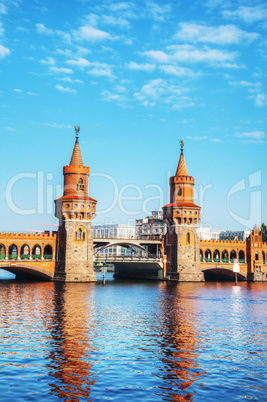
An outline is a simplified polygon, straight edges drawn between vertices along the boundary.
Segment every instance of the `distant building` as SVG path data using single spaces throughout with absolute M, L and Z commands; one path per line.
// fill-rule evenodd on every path
M 223 241 L 238 239 L 236 240 L 244 241 L 249 237 L 250 233 L 251 232 L 247 229 L 243 231 L 228 231 L 212 229 L 211 228 L 199 227 L 197 230 L 200 240 L 225 240 Z
M 237 239 L 241 241 L 245 241 L 249 236 L 250 235 L 250 231 L 247 229 L 243 231 L 224 231 L 220 233 L 219 240 L 224 240 L 224 241 Z
M 163 220 L 163 212 L 161 211 L 152 211 L 152 212 L 151 216 L 148 216 L 144 218 L 136 220 L 136 227 L 135 229 L 137 238 L 138 237 L 143 237 L 145 238 L 151 236 L 156 236 L 162 238 L 163 234 L 164 236 L 166 232 L 166 224 Z

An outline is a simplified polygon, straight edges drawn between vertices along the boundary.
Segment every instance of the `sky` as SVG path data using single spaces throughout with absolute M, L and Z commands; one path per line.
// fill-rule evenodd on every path
M 185 142 L 184 154 L 189 174 L 195 178 L 195 202 L 202 207 L 202 227 L 225 230 L 242 230 L 267 221 L 266 115 L 267 97 L 266 79 L 267 35 L 267 4 L 260 0 L 228 0 L 155 1 L 135 0 L 131 1 L 89 0 L 56 1 L 52 0 L 0 0 L 0 133 L 1 147 L 0 170 L 0 232 L 56 230 L 57 220 L 54 216 L 54 199 L 62 195 L 62 166 L 69 164 L 75 140 L 74 125 L 80 126 L 80 143 L 84 164 L 91 168 L 89 195 L 98 200 L 95 224 L 122 223 L 134 224 L 135 219 L 147 216 L 151 210 L 159 210 L 169 202 L 169 177 L 175 174 L 180 154 L 180 138 Z

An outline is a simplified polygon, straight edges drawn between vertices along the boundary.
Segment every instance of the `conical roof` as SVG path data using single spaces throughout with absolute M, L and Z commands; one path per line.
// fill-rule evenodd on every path
M 79 143 L 78 138 L 76 135 L 76 140 L 73 151 L 70 163 L 70 166 L 83 166 L 83 162 L 82 158 Z
M 176 174 L 176 176 L 188 176 L 188 173 L 184 157 L 183 150 L 184 149 L 181 149 L 181 153 L 177 169 Z

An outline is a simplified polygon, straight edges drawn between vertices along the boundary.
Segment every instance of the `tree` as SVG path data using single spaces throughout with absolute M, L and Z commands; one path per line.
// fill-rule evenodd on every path
M 267 228 L 265 224 L 263 223 L 262 222 L 261 228 L 262 240 L 263 242 L 267 242 Z

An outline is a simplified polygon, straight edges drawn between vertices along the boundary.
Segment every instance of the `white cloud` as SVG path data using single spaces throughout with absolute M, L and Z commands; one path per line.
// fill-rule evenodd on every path
M 159 79 L 152 80 L 148 83 L 143 86 L 139 92 L 134 93 L 134 97 L 142 102 L 144 106 L 153 106 L 157 103 L 161 102 L 161 103 L 165 104 L 174 109 L 180 109 L 186 107 L 193 106 L 194 104 L 191 99 L 183 94 L 181 89 L 177 86 L 171 84 L 165 80 L 158 78 Z M 183 88 L 183 92 L 185 91 Z
M 27 95 L 34 96 L 38 96 L 38 94 L 34 92 L 27 91 L 27 93 L 26 91 Z
M 55 60 L 51 57 L 47 57 L 46 59 L 41 59 L 40 62 L 42 64 L 49 65 L 53 65 L 55 64 Z
M 24 92 L 20 89 L 16 89 L 16 87 L 13 91 L 17 93 L 21 93 Z
M 7 48 L 1 45 L 0 46 L 0 58 L 3 58 L 9 55 L 10 55 L 10 50 Z
M 200 141 L 202 140 L 206 140 L 209 138 L 206 136 L 187 136 L 188 140 L 189 139 Z
M 172 75 L 180 77 L 185 76 L 194 76 L 196 75 L 193 71 L 189 69 L 184 67 L 180 67 L 175 65 L 161 65 L 160 68 L 165 74 Z
M 2 3 L 0 5 L 0 14 L 7 14 L 7 10 L 6 6 Z
M 229 82 L 229 84 L 234 86 L 249 87 L 253 86 L 253 84 L 247 81 L 243 80 L 239 81 L 235 81 Z
M 174 37 L 176 39 L 183 40 L 183 41 L 211 43 L 222 45 L 227 44 L 235 44 L 240 42 L 246 40 L 250 42 L 258 38 L 260 34 L 254 33 L 249 33 L 240 29 L 233 25 L 223 25 L 216 27 L 208 26 L 192 23 L 180 23 L 180 29 Z
M 143 64 L 139 64 L 135 62 L 131 61 L 132 62 L 126 63 L 126 65 L 129 69 L 134 70 L 144 71 L 151 72 L 155 69 L 155 66 L 156 65 L 147 63 Z
M 150 1 L 147 3 L 147 7 L 149 12 L 153 18 L 157 21 L 163 21 L 166 15 L 167 13 L 168 15 L 171 11 L 171 7 L 170 4 L 160 5 L 152 1 Z
M 106 90 L 101 93 L 101 95 L 104 101 L 116 101 L 120 103 L 125 103 L 126 101 L 126 99 L 124 95 L 111 93 L 111 92 Z
M 170 59 L 170 58 L 165 52 L 161 51 L 149 50 L 151 51 L 146 51 L 142 53 L 142 54 L 155 61 L 155 62 L 162 63 L 168 63 Z
M 107 39 L 111 39 L 111 36 L 107 32 L 99 30 L 90 26 L 81 26 L 76 32 L 75 30 L 73 34 L 76 40 L 98 41 L 104 40 Z
M 61 92 L 66 93 L 76 93 L 78 92 L 74 89 L 68 87 L 64 87 L 59 84 L 55 86 L 56 89 Z
M 223 141 L 220 139 L 216 138 L 212 138 L 211 141 L 213 142 L 220 143 Z
M 4 33 L 4 30 L 3 25 L 0 21 L 0 35 L 1 37 Z
M 65 124 L 51 123 L 45 123 L 45 125 L 53 128 L 60 129 L 73 129 L 73 126 Z
M 155 79 L 146 84 L 141 88 L 140 92 L 133 94 L 140 100 L 144 100 L 147 98 L 151 98 L 154 100 L 160 98 L 163 93 L 165 93 L 168 86 L 166 81 L 162 79 Z
M 111 4 L 109 7 L 110 11 L 117 12 L 128 11 L 134 8 L 134 3 L 129 1 L 130 2 L 119 2 L 115 4 Z
M 50 67 L 49 70 L 50 71 L 54 73 L 58 73 L 71 74 L 73 73 L 73 70 L 71 69 L 60 67 L 61 68 L 55 67 Z
M 43 34 L 50 35 L 54 34 L 54 31 L 50 29 L 45 27 L 44 24 L 40 23 L 38 23 L 34 26 L 36 26 L 36 29 L 38 33 Z
M 235 10 L 223 10 L 222 12 L 223 16 L 227 18 L 240 19 L 246 22 L 247 23 L 252 23 L 263 20 L 266 20 L 267 16 L 267 8 L 266 4 L 258 4 L 260 5 L 250 6 L 241 6 L 239 7 Z
M 73 66 L 77 66 L 81 68 L 88 67 L 92 64 L 87 60 L 83 58 L 78 58 L 74 60 L 70 60 L 66 61 L 66 63 L 71 65 Z
M 114 78 L 114 77 L 111 71 L 109 66 L 106 67 L 98 68 L 97 67 L 93 68 L 87 72 L 89 74 L 95 76 L 101 76 L 110 78 Z
M 61 78 L 56 78 L 59 80 L 64 82 L 73 83 L 82 83 L 84 82 L 78 79 L 72 79 L 69 77 L 59 77 Z
M 130 25 L 129 21 L 124 18 L 120 18 L 108 15 L 105 15 L 101 16 L 101 23 L 108 25 L 112 25 L 113 26 L 118 27 L 118 26 L 122 28 L 129 28 L 131 24 Z
M 259 107 L 266 105 L 266 96 L 263 94 L 259 93 L 255 95 L 255 102 L 256 106 L 261 106 Z
M 236 68 L 240 67 L 234 62 L 237 56 L 237 52 L 231 52 L 223 50 L 212 49 L 205 45 L 203 48 L 198 48 L 191 45 L 173 45 L 168 47 L 169 50 L 173 52 L 169 59 L 174 60 L 181 62 L 194 63 L 207 63 L 212 66 L 220 66 L 228 68 Z
M 265 132 L 261 131 L 251 131 L 253 132 L 249 132 L 235 133 L 235 136 L 241 138 L 245 139 L 258 140 L 263 140 L 265 137 Z

